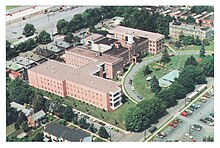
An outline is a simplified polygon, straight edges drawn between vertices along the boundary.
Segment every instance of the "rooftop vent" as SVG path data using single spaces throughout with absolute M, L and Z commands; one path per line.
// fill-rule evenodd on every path
M 54 69 L 52 72 L 55 73 Z
M 45 65 L 45 69 L 48 69 L 47 65 L 46 67 Z
M 91 81 L 92 84 L 94 84 L 94 81 Z

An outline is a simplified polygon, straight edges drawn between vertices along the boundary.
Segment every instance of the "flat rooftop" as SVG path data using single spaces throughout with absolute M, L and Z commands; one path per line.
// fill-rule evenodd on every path
M 202 27 L 194 25 L 193 25 L 182 23 L 180 25 L 176 25 L 172 23 L 170 23 L 170 25 L 175 26 L 180 28 L 184 28 L 194 30 L 200 30 L 205 31 L 209 29 L 208 27 Z
M 40 55 L 35 54 L 33 51 L 28 51 L 24 53 L 20 53 L 20 56 L 24 58 L 27 58 L 36 62 L 44 59 L 44 57 Z
M 116 57 L 104 54 L 101 55 L 101 57 L 99 52 L 95 52 L 95 51 L 80 47 L 74 47 L 67 51 L 68 52 L 72 53 L 77 54 L 80 56 L 84 56 L 88 58 L 95 60 L 93 61 L 99 60 L 107 62 L 112 64 L 113 63 L 120 61 L 121 59 Z
M 106 37 L 94 43 L 98 44 L 102 44 L 111 46 L 113 44 L 119 40 L 109 38 L 107 37 Z
M 90 69 L 85 66 L 82 69 L 67 65 L 67 64 L 59 62 L 52 60 L 50 60 L 45 62 L 30 69 L 29 70 L 40 74 L 45 75 L 49 77 L 57 79 L 61 81 L 67 80 L 72 81 L 90 88 L 95 88 L 93 89 L 108 93 L 109 91 L 113 92 L 115 92 L 119 91 L 119 88 L 118 87 L 120 84 L 113 81 L 109 80 L 96 76 L 89 74 L 90 73 Z
M 174 83 L 174 79 L 179 77 L 179 70 L 174 70 L 165 75 L 161 78 L 159 79 L 159 83 L 161 87 L 169 87 L 172 83 L 173 81 Z
M 135 34 L 134 35 L 134 36 L 138 36 L 148 38 L 151 40 L 156 41 L 164 38 L 165 36 L 161 34 L 157 33 L 155 33 L 147 31 L 137 29 L 121 26 L 117 26 L 113 28 L 109 30 L 108 29 L 109 33 L 114 33 L 123 34 L 125 35 L 130 32 Z
M 85 40 L 87 40 L 98 41 L 100 39 L 104 37 L 105 36 L 98 34 L 94 33 L 90 35 L 85 38 Z
M 123 47 L 122 47 L 118 49 L 117 48 L 113 48 L 103 53 L 108 54 L 114 56 L 118 56 L 126 51 L 128 51 L 128 49 Z

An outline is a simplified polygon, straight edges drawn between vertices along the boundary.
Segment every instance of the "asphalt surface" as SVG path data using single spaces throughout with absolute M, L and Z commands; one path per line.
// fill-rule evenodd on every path
M 209 116 L 210 113 L 214 113 L 214 97 L 210 97 L 206 103 L 198 103 L 202 106 L 201 107 L 193 112 L 191 116 L 185 117 L 184 117 L 180 115 L 177 117 L 180 118 L 182 121 L 183 122 L 179 124 L 178 123 L 177 128 L 168 127 L 166 130 L 162 131 L 168 135 L 162 139 L 157 138 L 153 139 L 157 141 L 175 140 L 179 140 L 183 142 L 190 142 L 191 140 L 183 135 L 186 133 L 187 133 L 191 132 L 191 136 L 192 134 L 194 138 L 193 139 L 199 142 L 202 142 L 203 137 L 208 136 L 214 136 L 214 126 L 211 126 L 207 124 L 209 123 L 204 123 L 200 121 L 199 120 L 208 116 Z M 196 131 L 190 128 L 193 124 L 198 124 L 202 126 L 203 127 L 201 131 Z
M 37 31 L 45 30 L 49 33 L 56 32 L 56 24 L 58 20 L 63 19 L 67 20 L 67 21 L 71 20 L 71 19 L 75 14 L 82 13 L 87 9 L 90 8 L 94 8 L 99 6 L 82 6 L 84 7 L 79 7 L 71 10 L 60 12 L 50 13 L 50 16 L 47 15 L 49 14 L 40 14 L 36 16 L 34 16 L 25 20 L 20 21 L 6 26 L 6 39 L 10 41 L 14 42 L 18 40 L 17 38 L 21 36 L 22 36 L 22 31 L 24 26 L 28 23 L 33 24 L 35 27 Z M 16 32 L 16 34 L 11 33 L 13 32 Z

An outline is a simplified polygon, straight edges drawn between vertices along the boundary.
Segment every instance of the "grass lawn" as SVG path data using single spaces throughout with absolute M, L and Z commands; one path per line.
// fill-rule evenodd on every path
M 158 79 L 162 77 L 162 76 L 175 69 L 183 66 L 186 60 L 189 56 L 190 55 L 182 55 L 180 56 L 175 56 L 171 57 L 171 62 L 170 62 L 164 66 L 166 66 L 166 68 L 159 70 L 153 70 L 153 72 L 151 74 L 144 76 L 142 70 L 143 72 L 144 67 L 139 71 L 137 73 L 134 77 L 133 81 L 133 85 L 137 93 L 143 97 L 145 99 L 150 99 L 154 97 L 154 93 L 151 92 L 150 87 L 150 82 L 147 82 L 146 79 L 149 76 L 153 76 L 155 75 Z M 156 61 L 149 66 L 151 67 L 155 65 L 156 65 Z M 195 58 L 198 58 L 197 54 L 196 56 L 194 55 Z
M 135 107 L 136 105 L 136 104 L 129 100 L 117 109 L 115 111 L 111 112 L 103 111 L 103 110 L 92 105 L 86 104 L 88 103 L 83 103 L 83 102 L 70 97 L 69 97 L 62 99 L 63 98 L 56 95 L 52 94 L 42 90 L 39 90 L 43 95 L 48 97 L 59 102 L 61 102 L 66 105 L 74 106 L 76 109 L 95 117 L 104 121 L 108 123 L 112 124 L 123 129 L 125 129 L 125 126 L 123 122 L 124 121 L 123 118 L 124 113 L 131 107 Z M 116 120 L 118 124 L 117 125 L 115 124 L 115 120 Z M 89 112 L 86 111 L 88 110 Z M 105 118 L 102 118 L 103 117 Z
M 92 142 L 107 142 L 103 140 L 97 137 L 96 137 L 94 141 Z
M 105 121 L 112 124 L 117 126 L 123 129 L 125 129 L 125 126 L 123 122 L 123 114 L 131 107 L 137 106 L 134 103 L 129 100 L 124 104 L 116 110 L 112 112 L 108 112 L 104 111 L 103 110 L 91 105 L 84 103 L 70 97 L 67 97 L 64 101 L 63 103 L 67 105 L 73 105 L 73 103 L 76 107 L 75 108 L 81 111 L 86 113 L 88 109 L 88 114 Z M 115 124 L 115 120 L 116 120 L 118 124 L 117 125 Z
M 15 130 L 15 126 L 13 125 L 16 123 L 12 123 L 12 124 L 6 127 L 6 135 L 8 135 L 8 134 L 13 132 Z
M 198 50 L 199 51 L 201 47 L 202 46 L 195 46 L 197 45 L 189 46 L 191 45 L 181 48 L 183 49 L 178 49 L 173 45 L 175 44 L 169 44 L 174 50 L 178 51 L 193 50 Z M 213 51 L 214 53 L 214 40 L 212 41 L 211 42 L 209 46 L 205 46 L 205 50 L 208 51 Z
M 23 132 L 23 129 L 19 129 L 17 130 L 16 130 L 10 134 L 6 136 L 11 137 L 18 137 L 16 136 Z
M 6 6 L 6 10 L 8 10 L 19 7 L 21 6 Z

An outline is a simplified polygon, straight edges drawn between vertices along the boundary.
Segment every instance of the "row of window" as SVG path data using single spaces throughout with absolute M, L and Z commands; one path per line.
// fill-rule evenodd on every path
M 53 93 L 62 94 L 62 91 L 58 91 L 54 90 L 49 87 L 47 87 L 41 86 L 41 88 Z
M 99 106 L 103 106 L 103 105 L 101 102 L 100 105 L 98 101 L 94 101 L 93 99 L 93 101 L 90 99 L 85 98 L 83 97 L 79 97 L 81 96 L 74 94 L 73 96 L 73 94 L 68 92 L 67 95 L 74 97 L 78 99 L 82 99 L 80 100 L 91 103 Z
M 62 86 L 61 85 L 63 84 L 61 83 L 47 79 L 47 78 L 40 77 L 41 83 L 45 83 L 44 84 L 48 83 L 52 83 L 58 85 Z

